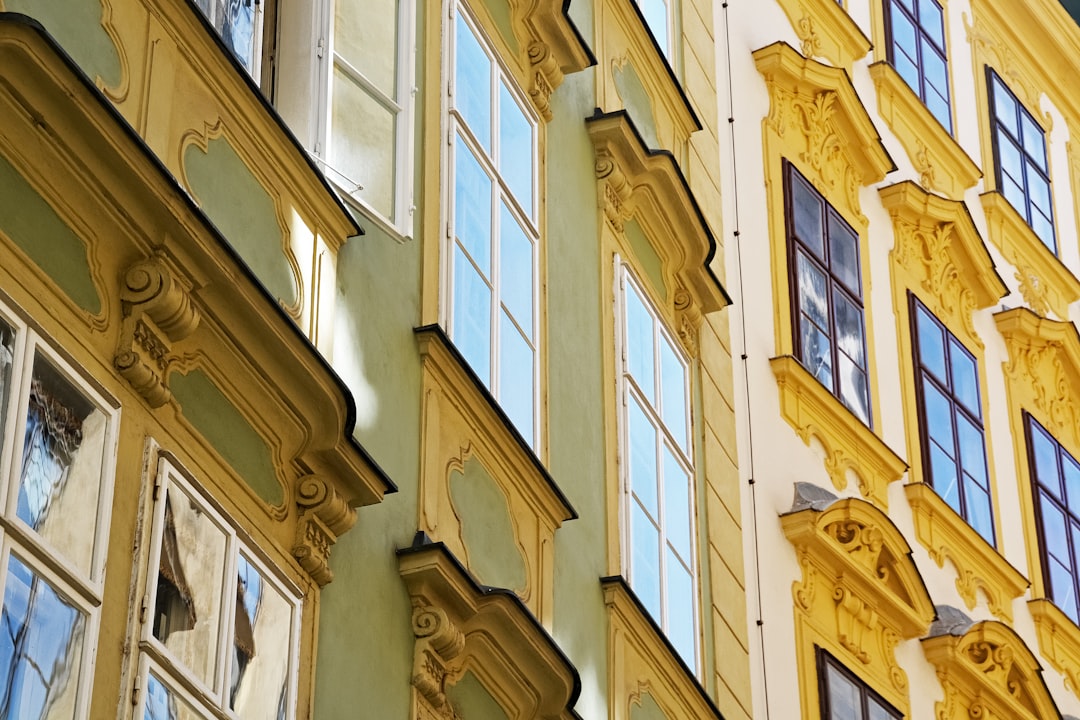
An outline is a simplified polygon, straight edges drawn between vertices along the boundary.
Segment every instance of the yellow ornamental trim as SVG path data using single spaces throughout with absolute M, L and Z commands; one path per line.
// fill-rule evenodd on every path
M 850 68 L 853 62 L 866 56 L 871 48 L 871 42 L 843 8 L 834 0 L 778 0 L 781 6 L 788 17 L 801 43 L 801 53 L 807 57 L 824 57 L 837 66 Z
M 907 469 L 907 463 L 869 428 L 840 403 L 838 399 L 792 356 L 773 357 L 770 363 L 777 380 L 782 415 L 808 446 L 815 436 L 821 443 L 826 453 L 825 468 L 838 491 L 846 488 L 848 469 L 855 474 L 860 492 L 880 508 L 888 509 L 888 484 L 901 478 Z
M 550 96 L 562 82 L 565 75 L 578 72 L 597 63 L 587 45 L 567 13 L 568 4 L 562 0 L 530 0 L 516 5 L 513 15 L 515 33 L 522 42 L 531 76 L 531 83 L 528 92 L 538 110 L 546 120 L 551 121 Z
M 989 236 L 1008 262 L 1018 268 L 1014 278 L 1019 282 L 1019 290 L 1027 303 L 1037 313 L 1045 316 L 1051 311 L 1059 318 L 1068 318 L 1068 305 L 1080 298 L 1080 282 L 1064 264 L 1047 248 L 1019 214 L 999 192 L 988 192 L 980 196 L 986 216 Z
M 929 486 L 924 483 L 910 483 L 903 488 L 912 507 L 916 536 L 939 567 L 943 567 L 946 559 L 951 561 L 957 572 L 956 589 L 969 609 L 975 608 L 978 590 L 986 597 L 989 609 L 998 617 L 1009 622 L 1013 621 L 1012 600 L 1021 596 L 1029 585 L 1028 580 L 988 543 Z
M 966 190 L 974 186 L 982 176 L 980 169 L 957 142 L 929 111 L 924 104 L 890 64 L 883 61 L 872 64 L 869 69 L 877 91 L 879 112 L 899 140 L 914 164 L 922 186 L 928 190 L 938 192 L 953 200 L 961 200 Z
M 1080 696 L 1080 628 L 1048 599 L 1035 599 L 1028 602 L 1028 607 L 1034 621 L 1041 654 L 1053 668 L 1065 676 L 1065 686 L 1075 695 Z
M 1043 680 L 1040 663 L 1020 637 L 1007 625 L 994 621 L 974 623 L 952 608 L 940 608 L 942 616 L 951 626 L 939 620 L 931 631 L 931 636 L 922 640 L 925 656 L 935 667 L 945 693 L 944 699 L 935 705 L 936 720 L 969 720 L 973 718 L 1008 718 L 1012 720 L 1041 720 L 1061 716 Z

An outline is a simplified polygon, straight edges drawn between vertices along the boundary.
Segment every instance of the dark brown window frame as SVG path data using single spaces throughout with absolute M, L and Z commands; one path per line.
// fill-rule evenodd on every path
M 913 58 L 919 80 L 919 88 L 912 88 L 925 106 L 930 110 L 927 100 L 929 82 L 925 70 L 925 63 L 923 59 L 923 38 L 927 41 L 945 68 L 945 103 L 949 115 L 944 119 L 929 111 L 951 136 L 953 132 L 951 113 L 952 109 L 952 99 L 948 73 L 948 55 L 945 47 L 939 44 L 924 26 L 919 9 L 918 0 L 915 0 L 915 13 L 906 8 L 900 0 L 883 0 L 883 8 L 887 61 L 893 68 L 897 67 L 895 56 L 896 44 L 893 39 L 892 12 L 893 6 L 908 19 L 914 27 L 916 35 L 916 58 Z M 944 25 L 944 9 L 938 0 L 930 0 L 942 13 L 942 22 Z M 943 28 L 943 40 L 945 40 Z
M 896 720 L 903 720 L 903 715 L 862 680 L 823 648 L 815 646 L 817 668 L 820 711 L 822 720 L 831 720 L 831 712 L 828 679 L 828 669 L 832 668 L 851 682 L 860 690 L 860 709 L 861 717 L 855 720 L 870 720 L 868 700 L 872 700 Z

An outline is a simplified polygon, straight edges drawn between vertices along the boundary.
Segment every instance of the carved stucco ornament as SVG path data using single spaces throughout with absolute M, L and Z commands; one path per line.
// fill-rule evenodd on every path
M 412 617 L 412 629 L 416 640 L 414 648 L 414 661 L 411 682 L 427 702 L 427 708 L 435 717 L 447 720 L 459 720 L 459 715 L 448 700 L 445 693 L 447 677 L 451 670 L 451 664 L 464 650 L 466 642 L 464 634 L 452 623 L 442 609 L 414 601 Z
M 355 524 L 357 516 L 356 511 L 348 502 L 326 479 L 316 475 L 306 475 L 297 481 L 295 499 L 299 513 L 292 553 L 303 568 L 321 587 L 333 580 L 333 574 L 329 567 L 330 549 L 337 539 Z

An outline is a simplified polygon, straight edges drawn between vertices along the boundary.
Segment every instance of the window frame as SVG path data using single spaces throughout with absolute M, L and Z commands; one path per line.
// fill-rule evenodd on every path
M 835 397 L 839 402 L 868 428 L 873 430 L 873 411 L 866 315 L 866 308 L 863 297 L 864 282 L 862 265 L 863 253 L 860 236 L 841 214 L 790 161 L 784 159 L 782 165 L 784 188 L 784 207 L 786 258 L 789 281 L 789 308 L 791 319 L 793 355 L 803 367 Z M 832 253 L 829 230 L 829 219 L 834 218 L 853 236 L 855 253 L 854 265 L 858 272 L 857 296 L 833 271 L 831 266 L 824 267 L 823 262 L 814 256 L 814 251 L 795 234 L 793 185 L 798 181 L 817 198 L 821 207 L 821 232 L 823 251 L 828 259 Z M 829 328 L 826 336 L 829 340 L 832 382 L 830 386 L 821 381 L 817 374 L 806 365 L 803 338 L 803 313 L 800 306 L 801 292 L 798 270 L 799 249 L 803 254 L 824 276 L 826 283 L 826 297 Z M 834 288 L 839 289 L 859 311 L 862 356 L 863 364 L 859 366 L 849 357 L 853 364 L 861 369 L 864 377 L 864 398 L 866 405 L 866 417 L 862 418 L 842 397 L 839 370 L 840 349 L 837 341 L 836 316 L 834 309 Z
M 481 368 L 470 368 L 508 417 L 516 430 L 535 453 L 542 445 L 542 417 L 541 368 L 543 348 L 542 325 L 541 265 L 543 256 L 541 221 L 541 193 L 540 172 L 543 122 L 521 87 L 517 77 L 504 61 L 486 29 L 464 0 L 450 0 L 451 12 L 446 13 L 445 35 L 447 46 L 444 82 L 444 168 L 443 219 L 445 230 L 443 249 L 442 317 L 448 336 L 468 363 L 469 353 L 460 340 L 456 303 L 458 254 L 463 254 L 489 292 L 488 353 L 486 379 Z M 502 255 L 504 235 L 500 227 L 506 211 L 517 224 L 523 238 L 531 244 L 531 338 L 524 338 L 533 355 L 530 428 L 521 428 L 503 402 L 505 394 L 502 390 L 502 322 L 505 315 L 520 334 L 522 321 L 504 304 Z M 489 272 L 485 274 L 468 254 L 468 250 L 457 236 L 458 215 L 456 186 L 460 148 L 465 149 L 491 184 L 488 219 L 490 223 Z M 457 104 L 456 83 L 458 65 L 457 30 L 459 20 L 465 24 L 490 63 L 489 143 L 491 150 L 486 149 Z M 501 154 L 500 143 L 502 90 L 506 91 L 531 129 L 531 197 L 526 204 L 514 192 L 500 170 Z
M 916 58 L 911 58 L 904 52 L 904 56 L 913 61 L 918 78 L 919 87 L 915 88 L 901 75 L 908 87 L 912 89 L 929 112 L 944 128 L 949 135 L 953 135 L 952 101 L 948 51 L 946 44 L 947 37 L 945 9 L 939 0 L 913 0 L 914 13 L 904 6 L 903 0 L 881 0 L 885 4 L 883 9 L 886 53 L 887 62 L 900 74 L 896 59 L 896 53 L 900 50 L 893 36 L 893 11 L 902 13 L 911 24 L 915 32 L 916 48 Z M 924 41 L 928 43 L 944 68 L 945 86 L 945 104 L 946 118 L 941 118 L 931 108 L 927 101 L 928 93 L 933 92 L 940 96 L 932 87 L 925 71 L 926 65 L 924 61 Z M 920 5 L 923 1 L 933 3 L 940 13 L 941 20 L 942 46 L 938 43 L 922 22 Z
M 1049 162 L 1049 140 L 1043 126 L 992 67 L 987 65 L 985 69 L 988 107 L 990 137 L 994 166 L 994 176 L 995 188 L 1021 217 L 1039 240 L 1056 257 L 1059 252 L 1055 219 L 1054 197 Z M 1049 224 L 1050 238 L 1045 238 L 1037 231 L 1033 222 L 1033 213 L 1037 211 L 1031 196 L 1031 186 L 1027 173 L 1036 159 L 1025 146 L 1025 134 L 1023 130 L 1025 118 L 1035 127 L 1042 142 L 1042 167 L 1034 167 L 1038 176 L 1046 183 L 1049 218 L 1039 211 Z M 1024 209 L 1017 208 L 1006 193 L 999 137 L 1004 132 L 1019 151 L 1023 172 L 1021 191 L 1024 198 Z M 999 87 L 1006 93 L 1016 109 L 1013 121 L 1019 133 L 1019 138 L 1000 121 L 998 111 L 999 99 L 996 92 Z
M 820 711 L 822 720 L 830 720 L 831 716 L 828 670 L 834 670 L 854 685 L 859 690 L 860 704 L 860 720 L 870 720 L 869 707 L 869 701 L 872 700 L 895 720 L 903 720 L 903 714 L 890 704 L 852 671 L 823 648 L 815 646 Z
M 217 26 L 217 12 L 220 8 L 217 0 L 190 0 L 193 6 L 213 29 L 220 41 L 224 45 L 252 79 L 268 95 L 272 86 L 273 56 L 276 34 L 277 0 L 242 0 L 253 7 L 252 56 L 252 67 L 247 67 L 247 61 L 239 56 L 228 44 Z M 204 10 L 201 4 L 205 1 L 210 6 Z M 222 0 L 225 4 L 231 0 Z
M 692 401 L 693 383 L 693 360 L 687 356 L 632 268 L 617 254 L 615 260 L 615 313 L 617 357 L 619 461 L 620 483 L 620 541 L 626 581 L 650 616 L 694 675 L 699 678 L 703 671 L 701 627 L 701 579 L 698 540 L 696 467 Z M 631 287 L 652 321 L 653 353 L 653 392 L 663 405 L 661 343 L 668 343 L 683 368 L 683 399 L 686 446 L 682 446 L 664 418 L 664 412 L 645 396 L 630 367 L 627 297 Z M 687 478 L 688 558 L 678 558 L 690 575 L 690 587 L 693 645 L 690 658 L 669 634 L 670 612 L 667 564 L 669 552 L 681 554 L 671 541 L 668 526 L 673 520 L 668 513 L 663 454 L 668 449 Z M 637 496 L 632 483 L 631 472 L 630 403 L 636 404 L 654 430 L 654 459 L 656 470 L 656 519 L 652 518 L 649 510 Z M 657 569 L 660 609 L 660 617 L 655 617 L 636 587 L 632 517 L 635 504 L 639 505 L 657 532 L 657 549 L 659 554 Z
M 994 507 L 987 450 L 985 421 L 983 415 L 978 359 L 963 343 L 914 293 L 908 290 L 909 326 L 912 348 L 912 360 L 915 377 L 916 402 L 919 419 L 920 451 L 924 481 L 944 500 L 992 547 L 996 547 L 996 530 L 994 522 Z M 926 385 L 929 381 L 949 403 L 952 432 L 952 447 L 957 497 L 960 508 L 953 506 L 934 482 L 931 446 L 935 441 L 931 438 L 927 414 Z M 979 436 L 982 441 L 982 471 L 985 482 L 990 537 L 985 536 L 975 527 L 969 514 L 969 500 L 964 479 L 965 474 L 961 444 L 956 417 L 958 413 L 979 431 Z M 946 377 L 940 379 L 924 361 L 922 341 L 919 332 L 918 319 L 921 311 L 941 331 L 943 340 L 942 348 Z M 979 416 L 975 416 L 955 390 L 952 348 L 958 348 L 969 361 L 973 369 L 974 391 Z

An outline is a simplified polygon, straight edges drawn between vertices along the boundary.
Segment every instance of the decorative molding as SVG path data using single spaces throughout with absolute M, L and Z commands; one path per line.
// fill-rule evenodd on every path
M 1002 253 L 1006 260 L 1018 269 L 1015 278 L 1019 283 L 1019 290 L 1027 303 L 1038 314 L 1046 316 L 1050 310 L 1059 318 L 1068 318 L 1068 305 L 1080 298 L 1080 281 L 1038 237 L 1019 214 L 999 192 L 992 191 L 980 195 L 986 218 L 989 237 Z
M 698 357 L 698 345 L 703 316 L 700 307 L 695 304 L 692 294 L 680 285 L 676 287 L 673 299 L 673 306 L 676 323 L 676 333 L 684 349 L 690 357 Z
M 920 183 L 926 190 L 939 192 L 953 200 L 962 200 L 966 191 L 977 183 L 982 176 L 980 169 L 959 144 L 930 112 L 919 98 L 892 66 L 884 61 L 870 65 L 869 70 L 877 91 L 879 112 L 907 152 L 920 176 Z
M 973 10 L 974 20 L 970 19 L 966 12 L 962 14 L 967 40 L 972 46 L 975 55 L 991 66 L 1036 117 L 1040 117 L 1039 102 L 1043 86 L 1030 77 L 1032 71 L 1030 58 L 1021 56 L 1016 47 L 998 39 L 990 27 L 997 25 L 995 20 L 986 21 L 984 11 L 992 6 L 992 1 L 984 5 L 975 4 Z
M 337 539 L 354 525 L 357 517 L 356 510 L 323 478 L 316 475 L 308 475 L 297 479 L 295 501 L 299 512 L 293 545 L 290 551 L 307 573 L 322 587 L 333 579 L 333 573 L 329 567 L 330 548 L 336 543 Z
M 797 36 L 801 42 L 802 54 L 807 57 L 824 57 L 837 66 L 850 69 L 854 61 L 864 58 L 871 48 L 871 42 L 843 8 L 833 0 L 780 0 L 780 5 L 791 22 Z
M 460 656 L 465 647 L 465 635 L 450 622 L 444 610 L 416 601 L 413 606 L 412 629 L 415 637 L 414 660 L 411 682 L 423 697 L 437 716 L 453 720 L 459 720 L 459 714 L 450 704 L 445 694 L 447 676 L 454 660 Z
M 525 57 L 530 75 L 528 92 L 536 108 L 546 120 L 551 121 L 550 96 L 563 82 L 565 75 L 576 73 L 595 64 L 595 59 L 567 13 L 568 5 L 561 0 L 527 0 L 513 5 L 512 17 L 515 34 L 525 49 Z
M 912 509 L 916 537 L 939 567 L 943 567 L 946 559 L 951 561 L 957 572 L 956 588 L 969 610 L 974 609 L 977 601 L 976 592 L 981 590 L 992 613 L 1008 623 L 1013 621 L 1012 601 L 1021 596 L 1031 583 L 990 545 L 928 485 L 922 482 L 905 484 L 904 489 Z
M 147 402 L 153 408 L 162 407 L 172 397 L 166 380 L 170 364 L 174 359 L 173 347 L 196 330 L 201 317 L 200 312 L 192 302 L 189 290 L 168 267 L 160 256 L 133 264 L 125 273 L 122 281 L 121 296 L 123 316 L 114 363 L 117 370 Z
M 839 490 L 846 488 L 849 468 L 855 474 L 860 492 L 880 508 L 888 509 L 888 484 L 900 479 L 907 469 L 907 463 L 848 409 L 792 356 L 771 358 L 770 363 L 777 380 L 782 415 L 807 446 L 814 436 L 821 442 L 826 454 L 825 467 L 834 486 Z
M 1028 601 L 1028 607 L 1035 625 L 1041 656 L 1047 660 L 1054 669 L 1063 674 L 1066 688 L 1080 698 L 1080 628 L 1049 599 L 1038 598 Z

